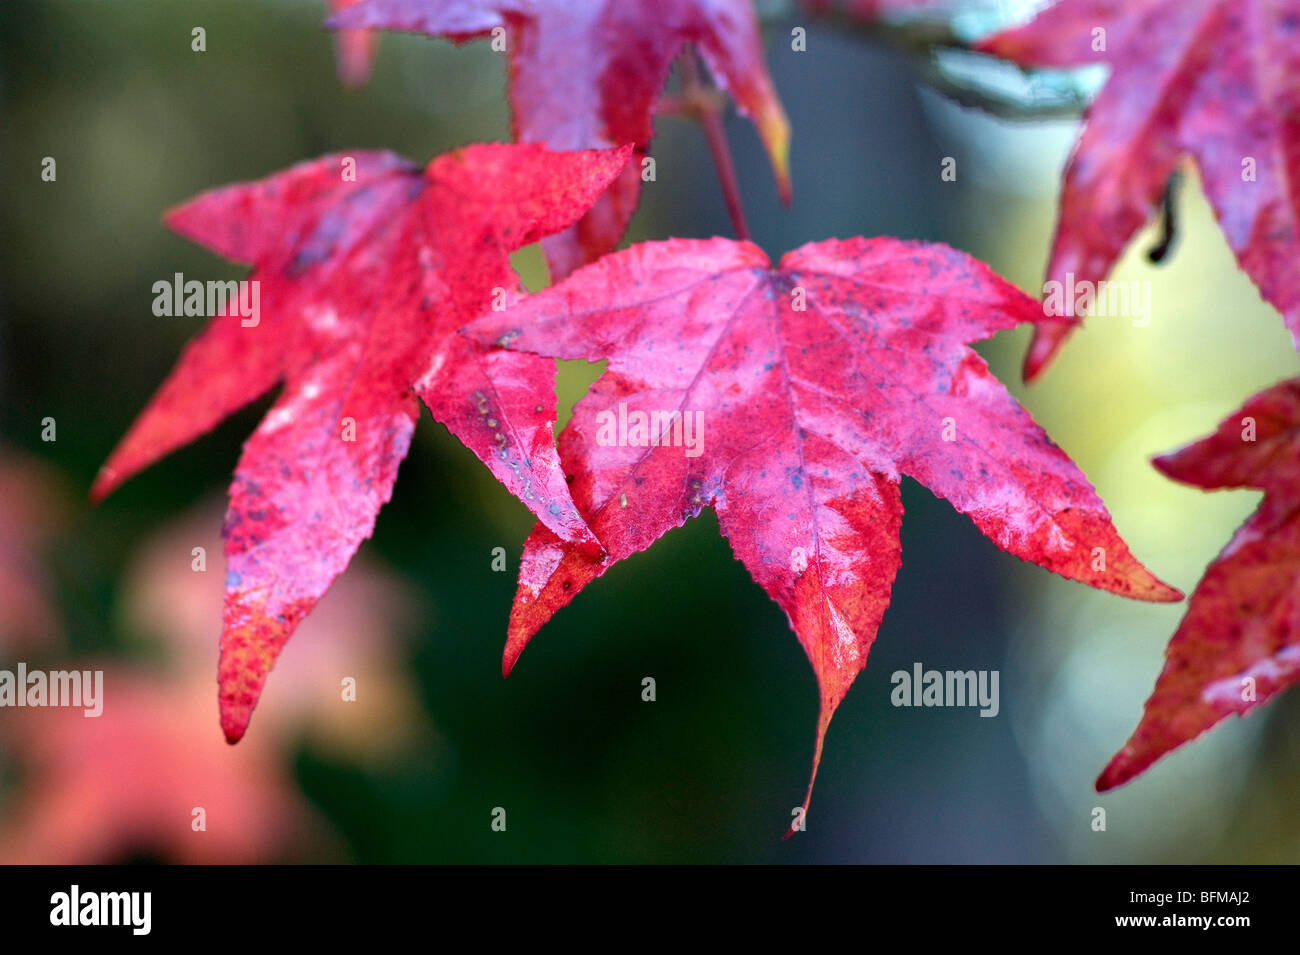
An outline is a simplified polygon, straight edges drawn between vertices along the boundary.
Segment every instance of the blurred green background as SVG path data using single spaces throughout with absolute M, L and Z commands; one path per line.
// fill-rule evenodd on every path
M 368 716 L 347 746 L 332 745 L 353 715 L 331 690 L 311 706 L 315 730 L 254 717 L 252 729 L 313 826 L 289 839 L 267 838 L 235 858 L 380 862 L 1295 862 L 1300 838 L 1290 810 L 1300 793 L 1300 699 L 1293 694 L 1188 746 L 1121 791 L 1097 796 L 1091 781 L 1134 726 L 1183 607 L 1137 604 L 1066 582 L 1000 552 L 946 504 L 905 479 L 904 563 L 872 657 L 831 727 L 805 834 L 780 841 L 806 783 L 817 707 L 813 675 L 783 616 L 733 559 L 710 511 L 603 577 L 541 632 L 508 681 L 499 676 L 505 624 L 529 516 L 427 412 L 362 559 L 400 591 L 404 612 L 375 658 L 412 704 Z M 190 574 L 190 532 L 214 537 L 238 448 L 270 403 L 268 398 L 134 479 L 96 510 L 84 503 L 93 476 L 201 321 L 152 316 L 152 283 L 179 271 L 200 279 L 239 278 L 241 271 L 162 229 L 162 210 L 202 190 L 342 148 L 387 148 L 421 161 L 457 145 L 508 137 L 502 60 L 486 46 L 384 34 L 370 85 L 343 90 L 318 0 L 5 0 L 0 14 L 0 454 L 42 462 L 63 518 L 38 545 L 59 632 L 29 652 L 0 639 L 0 667 L 19 659 L 56 669 L 100 660 L 168 687 L 177 590 L 141 601 L 137 591 L 160 587 L 140 554 L 159 545 L 180 574 Z M 858 35 L 789 15 L 767 22 L 768 65 L 793 124 L 794 207 L 781 208 L 754 130 L 739 116 L 727 120 L 754 238 L 774 257 L 808 240 L 874 233 L 943 241 L 971 252 L 1037 294 L 1053 228 L 1058 180 L 1077 122 L 1010 123 L 956 107 L 918 83 L 912 61 Z M 1093 480 L 1133 551 L 1159 575 L 1188 591 L 1257 499 L 1252 493 L 1204 494 L 1172 485 L 1148 466 L 1149 457 L 1208 431 L 1247 395 L 1297 371 L 1281 322 L 1238 271 L 1192 176 L 1182 195 L 1183 234 L 1172 260 L 1157 269 L 1144 260 L 1155 231 L 1140 235 L 1112 278 L 1150 280 L 1155 315 L 1147 328 L 1103 317 L 1078 334 L 1040 385 L 1019 385 L 1024 329 L 980 346 L 995 371 Z M 703 135 L 694 124 L 661 117 L 654 146 L 659 180 L 647 188 L 629 239 L 731 234 Z M 918 661 L 931 668 L 1001 670 L 1001 713 L 891 707 L 889 675 Z M 49 743 L 0 747 L 0 834 L 26 831 L 51 799 L 42 760 L 57 759 Z M 168 831 L 190 832 L 189 803 L 93 851 L 86 842 L 50 842 L 49 859 L 95 861 L 220 857 L 171 847 Z M 291 641 L 266 690 L 315 651 L 305 630 Z M 571 406 L 593 372 L 565 367 L 561 400 Z M 203 730 L 219 741 L 215 686 L 208 684 Z M 220 614 L 211 613 L 203 652 L 214 673 Z M 518 258 L 530 286 L 545 280 L 533 249 Z M 155 760 L 146 771 L 184 792 L 188 781 Z M 789 28 L 808 26 L 808 52 L 790 52 Z M 121 819 L 88 797 L 67 811 Z M 944 156 L 957 158 L 958 182 L 939 179 Z M 1092 807 L 1107 808 L 1107 832 L 1091 831 Z M 40 181 L 44 156 L 57 158 L 57 182 Z M 508 573 L 490 570 L 494 546 L 509 554 Z M 191 52 L 192 27 L 205 27 L 207 52 Z M 656 678 L 657 702 L 641 701 L 642 677 Z M 508 810 L 507 832 L 490 829 L 493 807 Z M 57 420 L 57 441 L 41 441 L 43 418 Z M 66 792 L 89 792 L 74 764 Z

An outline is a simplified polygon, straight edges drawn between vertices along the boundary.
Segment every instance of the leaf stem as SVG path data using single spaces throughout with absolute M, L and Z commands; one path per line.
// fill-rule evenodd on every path
M 977 85 L 949 75 L 935 57 L 942 52 L 967 54 L 996 59 L 986 54 L 976 53 L 946 20 L 923 16 L 895 20 L 888 18 L 875 19 L 850 13 L 841 5 L 824 1 L 801 6 L 796 0 L 769 0 L 764 9 L 764 23 L 803 21 L 808 15 L 840 32 L 891 48 L 909 60 L 920 79 L 936 91 L 964 107 L 976 108 L 992 116 L 1011 121 L 1029 121 L 1078 117 L 1086 109 L 1088 97 L 1078 91 L 1060 91 L 1027 101 L 1015 93 Z M 1040 71 L 1019 66 L 1008 61 L 997 60 L 1011 70 L 1017 71 L 1026 81 L 1032 80 Z
M 1177 197 L 1181 181 L 1181 175 L 1176 169 L 1168 178 L 1160 203 L 1162 228 L 1162 237 L 1157 245 L 1148 250 L 1147 257 L 1152 264 L 1160 264 L 1166 259 L 1176 242 L 1179 234 L 1176 212 Z
M 701 78 L 694 49 L 687 47 L 678 58 L 682 82 L 681 105 L 684 111 L 698 119 L 703 128 L 717 172 L 727 210 L 737 239 L 749 241 L 750 235 L 743 211 L 743 206 L 731 153 L 723 124 L 721 99 L 713 89 L 707 88 Z

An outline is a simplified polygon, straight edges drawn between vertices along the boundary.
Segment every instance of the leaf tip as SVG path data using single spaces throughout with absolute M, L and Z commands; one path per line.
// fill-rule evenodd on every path
M 1159 588 L 1158 595 L 1153 598 L 1155 602 L 1166 602 L 1171 603 L 1184 601 L 1186 594 L 1178 588 L 1168 585 L 1157 579 L 1156 582 Z
M 1023 363 L 1022 376 L 1025 383 L 1032 383 L 1040 378 L 1056 357 L 1073 329 L 1072 323 L 1052 322 L 1036 326 Z
M 117 471 L 106 465 L 100 468 L 94 480 L 88 493 L 89 503 L 93 506 L 99 505 L 118 486 L 119 478 Z
M 1121 761 L 1122 754 L 1112 759 L 1095 780 L 1094 787 L 1096 792 L 1102 793 L 1112 790 L 1129 781 L 1135 774 L 1128 771 Z
M 792 821 L 782 839 L 787 840 L 797 832 L 805 831 L 808 810 L 821 759 L 826 732 L 838 703 L 837 699 L 829 698 L 824 692 L 819 714 L 811 772 L 803 803 L 794 811 Z
M 227 744 L 234 745 L 240 742 L 246 733 L 251 713 L 247 712 L 239 713 L 229 711 L 224 700 L 221 704 L 221 714 L 220 718 L 221 728 Z
M 1160 474 L 1172 480 L 1186 483 L 1185 473 L 1180 464 L 1180 451 L 1175 450 L 1151 457 L 1151 464 Z
M 1185 595 L 1181 590 L 1162 581 L 1143 566 L 1138 565 L 1138 572 L 1129 577 L 1133 588 L 1126 595 L 1139 600 L 1156 603 L 1176 603 L 1185 599 Z
M 596 156 L 598 161 L 597 178 L 601 180 L 602 189 L 607 188 L 619 175 L 631 160 L 636 148 L 634 143 L 628 142 L 605 149 L 591 150 L 592 154 Z
M 1116 568 L 1116 572 L 1108 573 L 1105 577 L 1077 578 L 1090 586 L 1134 600 L 1152 603 L 1175 603 L 1185 600 L 1185 595 L 1181 590 L 1162 581 L 1134 559 L 1131 566 L 1124 568 Z
M 781 201 L 785 205 L 790 205 L 792 200 L 792 189 L 789 166 L 790 127 L 786 116 L 779 103 L 773 101 L 764 108 L 758 117 L 757 124 L 760 136 L 768 153 L 774 172 Z
M 517 596 L 515 605 L 512 609 L 502 661 L 502 678 L 510 675 L 528 643 L 540 627 L 542 621 L 535 620 L 527 608 L 531 605 L 521 603 Z
M 505 648 L 503 652 L 502 665 L 502 675 L 504 679 L 509 677 L 523 649 L 522 645 L 516 646 L 513 637 L 509 637 Z

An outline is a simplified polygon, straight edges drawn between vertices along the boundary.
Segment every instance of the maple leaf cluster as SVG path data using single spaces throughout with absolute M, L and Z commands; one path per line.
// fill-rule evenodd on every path
M 1068 67 L 1100 63 L 1110 66 L 1110 76 L 1087 112 L 1085 125 L 1065 172 L 1058 226 L 1048 266 L 1048 280 L 1096 283 L 1104 278 L 1137 230 L 1152 217 L 1179 162 L 1190 157 L 1237 262 L 1280 316 L 1300 348 L 1300 24 L 1300 0 L 1059 0 L 1026 25 L 988 37 L 979 48 L 1029 66 Z M 1249 487 L 1265 491 L 1265 500 L 1204 574 L 1166 651 L 1166 663 L 1135 732 L 1097 779 L 1098 790 L 1119 786 L 1229 714 L 1248 712 L 1300 678 L 1300 620 L 1294 611 L 1295 525 L 1288 519 L 1300 495 L 1294 463 L 1295 382 L 1287 382 L 1254 396 L 1211 437 L 1155 461 L 1157 468 L 1175 480 L 1204 488 Z M 1038 377 L 1075 328 L 1070 323 L 1039 323 L 1025 361 L 1025 378 Z
M 376 29 L 412 31 L 461 42 L 487 37 L 507 54 L 514 145 L 469 145 L 419 166 L 382 151 L 324 156 L 256 182 L 214 189 L 167 214 L 171 229 L 253 269 L 266 319 L 247 328 L 233 312 L 218 315 L 193 343 L 104 467 L 92 491 L 96 498 L 280 383 L 284 386 L 237 463 L 224 530 L 227 573 L 219 674 L 221 725 L 230 742 L 242 738 L 280 649 L 355 553 L 390 495 L 422 402 L 539 520 L 525 543 L 502 669 L 509 671 L 532 636 L 590 582 L 708 507 L 748 573 L 784 611 L 816 674 L 820 698 L 812 778 L 832 715 L 867 661 L 900 563 L 900 478 L 906 473 L 967 515 L 997 547 L 1075 581 L 1143 601 L 1181 600 L 1130 553 L 1089 481 L 990 372 L 971 344 L 1024 323 L 1036 331 L 1025 372 L 1036 376 L 1073 328 L 969 255 L 939 244 L 885 238 L 814 241 L 772 261 L 747 239 L 665 239 L 616 250 L 637 204 L 658 98 L 682 50 L 699 51 L 715 81 L 755 123 L 782 193 L 789 196 L 789 127 L 766 67 L 751 0 L 330 0 L 343 80 L 360 83 L 369 73 Z M 1300 272 L 1295 268 L 1300 159 L 1295 32 L 1300 0 L 1063 0 L 1028 25 L 986 39 L 980 48 L 1027 65 L 1112 64 L 1112 76 L 1093 106 L 1067 174 L 1049 276 L 1099 281 L 1154 209 L 1181 154 L 1191 153 L 1241 265 L 1300 334 Z M 1257 395 L 1242 413 L 1258 420 L 1258 441 L 1242 444 L 1230 419 L 1215 436 L 1158 462 L 1169 476 L 1205 487 L 1263 488 L 1266 500 L 1198 586 L 1139 730 L 1098 782 L 1115 786 L 1230 712 L 1243 712 L 1297 679 L 1300 669 L 1292 595 L 1300 383 Z M 555 358 L 608 362 L 556 440 Z M 509 265 L 510 252 L 541 240 L 555 285 L 527 296 Z M 870 17 L 932 2 L 851 3 L 853 15 Z M 638 439 L 607 439 L 613 421 L 642 425 Z M 1244 703 L 1234 688 L 1248 674 L 1259 693 Z M 688 454 L 678 436 L 694 420 L 698 442 Z M 1242 180 L 1241 156 L 1254 156 L 1258 180 Z

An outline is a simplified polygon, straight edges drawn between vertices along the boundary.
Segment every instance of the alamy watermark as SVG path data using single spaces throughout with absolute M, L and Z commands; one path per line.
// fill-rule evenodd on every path
M 915 662 L 911 672 L 899 670 L 890 675 L 893 686 L 890 699 L 894 707 L 980 707 L 980 717 L 996 717 L 1000 709 L 999 681 L 1001 676 L 998 670 L 925 670 L 920 662 Z
M 103 710 L 103 670 L 48 671 L 28 670 L 25 663 L 19 661 L 15 671 L 0 670 L 0 707 L 67 707 L 82 708 L 85 718 L 99 717 Z
M 260 322 L 260 280 L 222 281 L 210 280 L 205 283 L 197 280 L 185 280 L 183 274 L 177 272 L 172 281 L 160 280 L 153 284 L 153 315 L 160 317 L 213 317 L 224 314 L 237 315 L 243 327 L 256 327 Z
M 51 895 L 50 925 L 60 927 L 93 926 L 113 926 L 130 927 L 134 936 L 150 935 L 152 894 L 148 891 L 95 892 L 81 890 L 79 885 L 73 884 L 68 892 L 57 892 Z
M 1087 280 L 1077 281 L 1073 272 L 1066 272 L 1065 281 L 1052 280 L 1045 282 L 1043 288 L 1043 307 L 1046 315 L 1056 317 L 1130 317 L 1135 328 L 1149 325 L 1151 318 L 1151 283 L 1147 281 L 1115 281 L 1103 280 L 1095 283 Z
M 602 447 L 682 447 L 686 457 L 698 457 L 703 451 L 704 429 L 703 413 L 699 411 L 628 410 L 625 402 L 619 402 L 617 410 L 602 410 L 596 416 L 597 429 L 596 444 Z

